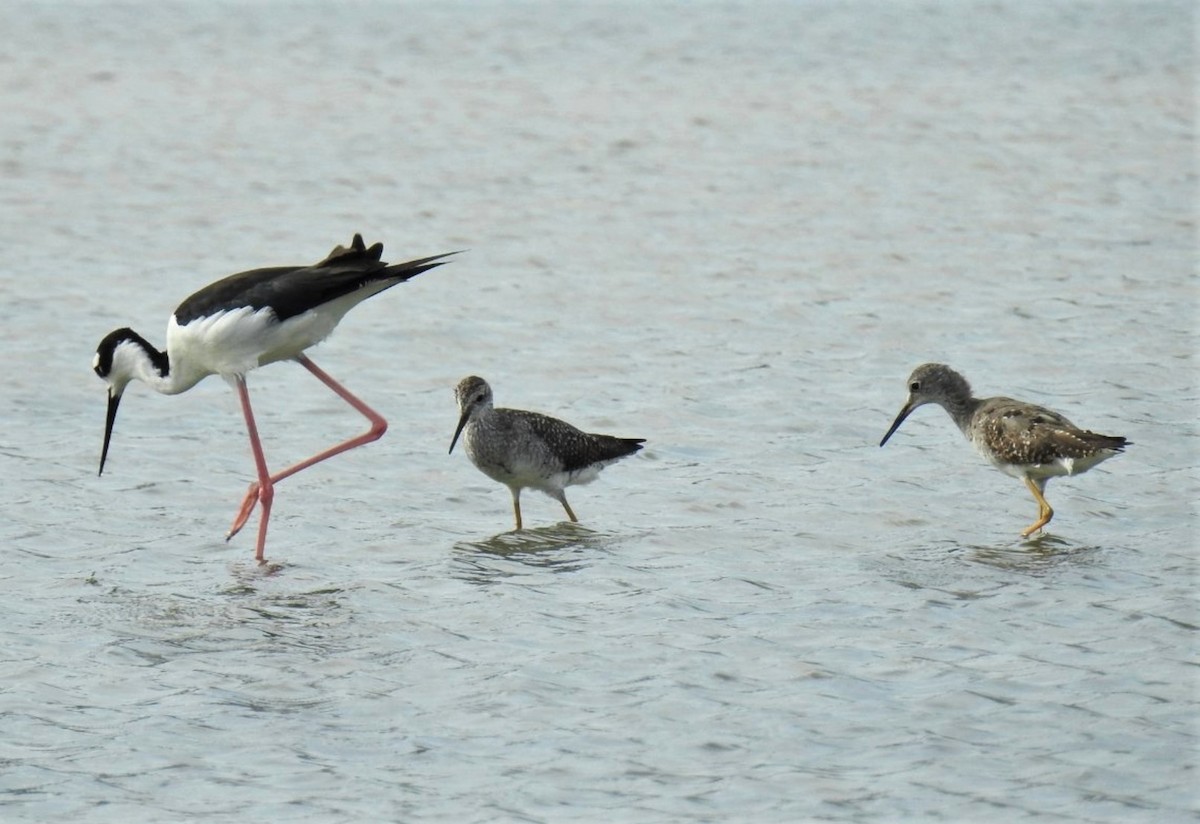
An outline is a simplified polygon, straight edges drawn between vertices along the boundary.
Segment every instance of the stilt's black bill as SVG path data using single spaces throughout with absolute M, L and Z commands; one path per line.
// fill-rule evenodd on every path
M 906 403 L 882 439 L 879 445 L 880 447 L 884 446 L 889 439 L 913 410 L 915 407 Z
M 468 413 L 464 412 L 461 416 L 457 426 L 449 449 L 448 454 L 452 453 L 454 447 L 457 441 L 469 418 Z
M 98 475 L 102 474 L 105 463 L 117 411 L 121 397 L 122 396 L 110 389 L 109 392 L 105 431 Z

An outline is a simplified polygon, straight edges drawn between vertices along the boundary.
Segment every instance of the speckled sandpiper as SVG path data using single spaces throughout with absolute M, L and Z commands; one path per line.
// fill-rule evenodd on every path
M 946 365 L 929 363 L 917 367 L 908 379 L 909 398 L 880 443 L 881 448 L 915 408 L 931 402 L 941 405 L 982 456 L 1003 472 L 1024 481 L 1039 505 L 1038 520 L 1020 534 L 1026 538 L 1046 525 L 1055 514 L 1042 493 L 1049 478 L 1080 474 L 1122 451 L 1130 442 L 1123 437 L 1103 435 L 1078 428 L 1060 414 L 1040 406 L 1004 397 L 976 398 L 965 378 Z
M 477 468 L 489 477 L 510 487 L 517 530 L 522 528 L 520 493 L 526 487 L 536 489 L 560 502 L 571 522 L 578 521 L 565 496 L 564 487 L 592 482 L 606 466 L 641 449 L 645 440 L 587 433 L 561 420 L 535 412 L 493 407 L 493 393 L 488 383 L 480 377 L 470 376 L 460 380 L 454 392 L 461 415 L 449 449 L 451 453 L 461 433 L 468 456 Z

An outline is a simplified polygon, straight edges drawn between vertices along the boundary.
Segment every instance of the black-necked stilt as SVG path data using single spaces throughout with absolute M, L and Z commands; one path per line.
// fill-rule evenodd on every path
M 1103 435 L 1080 429 L 1060 414 L 1040 406 L 1004 397 L 975 398 L 966 379 L 944 364 L 924 364 L 915 369 L 908 381 L 909 398 L 881 441 L 882 447 L 911 412 L 923 404 L 936 403 L 943 407 L 981 455 L 1006 474 L 1023 480 L 1037 501 L 1039 508 L 1038 520 L 1020 534 L 1025 537 L 1042 528 L 1050 521 L 1054 513 L 1044 496 L 1044 488 L 1050 478 L 1080 474 L 1120 452 L 1131 443 L 1123 437 Z
M 538 413 L 518 409 L 494 408 L 492 390 L 484 379 L 473 376 L 461 380 L 454 391 L 461 414 L 450 448 L 451 453 L 461 433 L 469 459 L 487 476 L 508 486 L 512 495 L 517 530 L 521 529 L 520 491 L 526 487 L 534 488 L 559 501 L 572 523 L 578 520 L 566 499 L 564 487 L 592 482 L 606 466 L 641 449 L 645 440 L 586 433 L 561 420 Z
M 387 426 L 385 419 L 318 367 L 303 352 L 327 337 L 350 309 L 367 298 L 443 263 L 449 253 L 393 265 L 382 262 L 382 243 L 366 248 L 360 235 L 356 234 L 349 248 L 338 245 L 325 259 L 311 266 L 285 266 L 257 269 L 235 274 L 208 285 L 182 302 L 168 322 L 166 352 L 160 352 L 130 328 L 116 329 L 99 343 L 92 367 L 109 385 L 106 425 L 99 470 L 102 474 L 118 407 L 127 383 L 137 378 L 163 394 L 183 393 L 208 375 L 217 374 L 229 380 L 238 393 L 246 421 L 259 480 L 250 486 L 226 539 L 240 531 L 259 501 L 263 505 L 255 557 L 262 562 L 274 484 L 302 469 L 383 436 Z M 370 430 L 272 475 L 267 468 L 249 399 L 245 376 L 253 368 L 286 359 L 295 360 L 370 421 Z

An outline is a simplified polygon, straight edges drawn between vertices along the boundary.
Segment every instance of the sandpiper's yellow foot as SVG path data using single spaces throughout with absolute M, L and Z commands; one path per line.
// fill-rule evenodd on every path
M 1020 533 L 1023 538 L 1027 538 L 1033 533 L 1043 528 L 1051 519 L 1053 515 L 1052 511 L 1041 517 L 1040 517 L 1038 521 Z
M 1027 486 L 1033 494 L 1039 505 L 1039 516 L 1037 521 L 1021 533 L 1022 537 L 1027 538 L 1033 533 L 1041 529 L 1053 518 L 1054 512 L 1035 482 L 1027 477 L 1024 480 Z

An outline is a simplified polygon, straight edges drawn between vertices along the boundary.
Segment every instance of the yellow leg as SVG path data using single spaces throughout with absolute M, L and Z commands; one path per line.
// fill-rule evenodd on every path
M 574 512 L 573 512 L 564 495 L 560 500 L 571 522 L 578 522 L 578 520 Z
M 520 492 L 520 488 L 513 488 L 512 491 L 514 516 L 515 515 L 516 530 L 522 530 L 522 518 L 519 500 Z
M 1026 476 L 1025 483 L 1032 493 L 1037 501 L 1039 506 L 1039 513 L 1038 520 L 1033 524 L 1022 532 L 1021 536 L 1027 538 L 1033 533 L 1044 527 L 1052 518 L 1054 514 L 1053 510 L 1036 484 L 1036 483 Z

